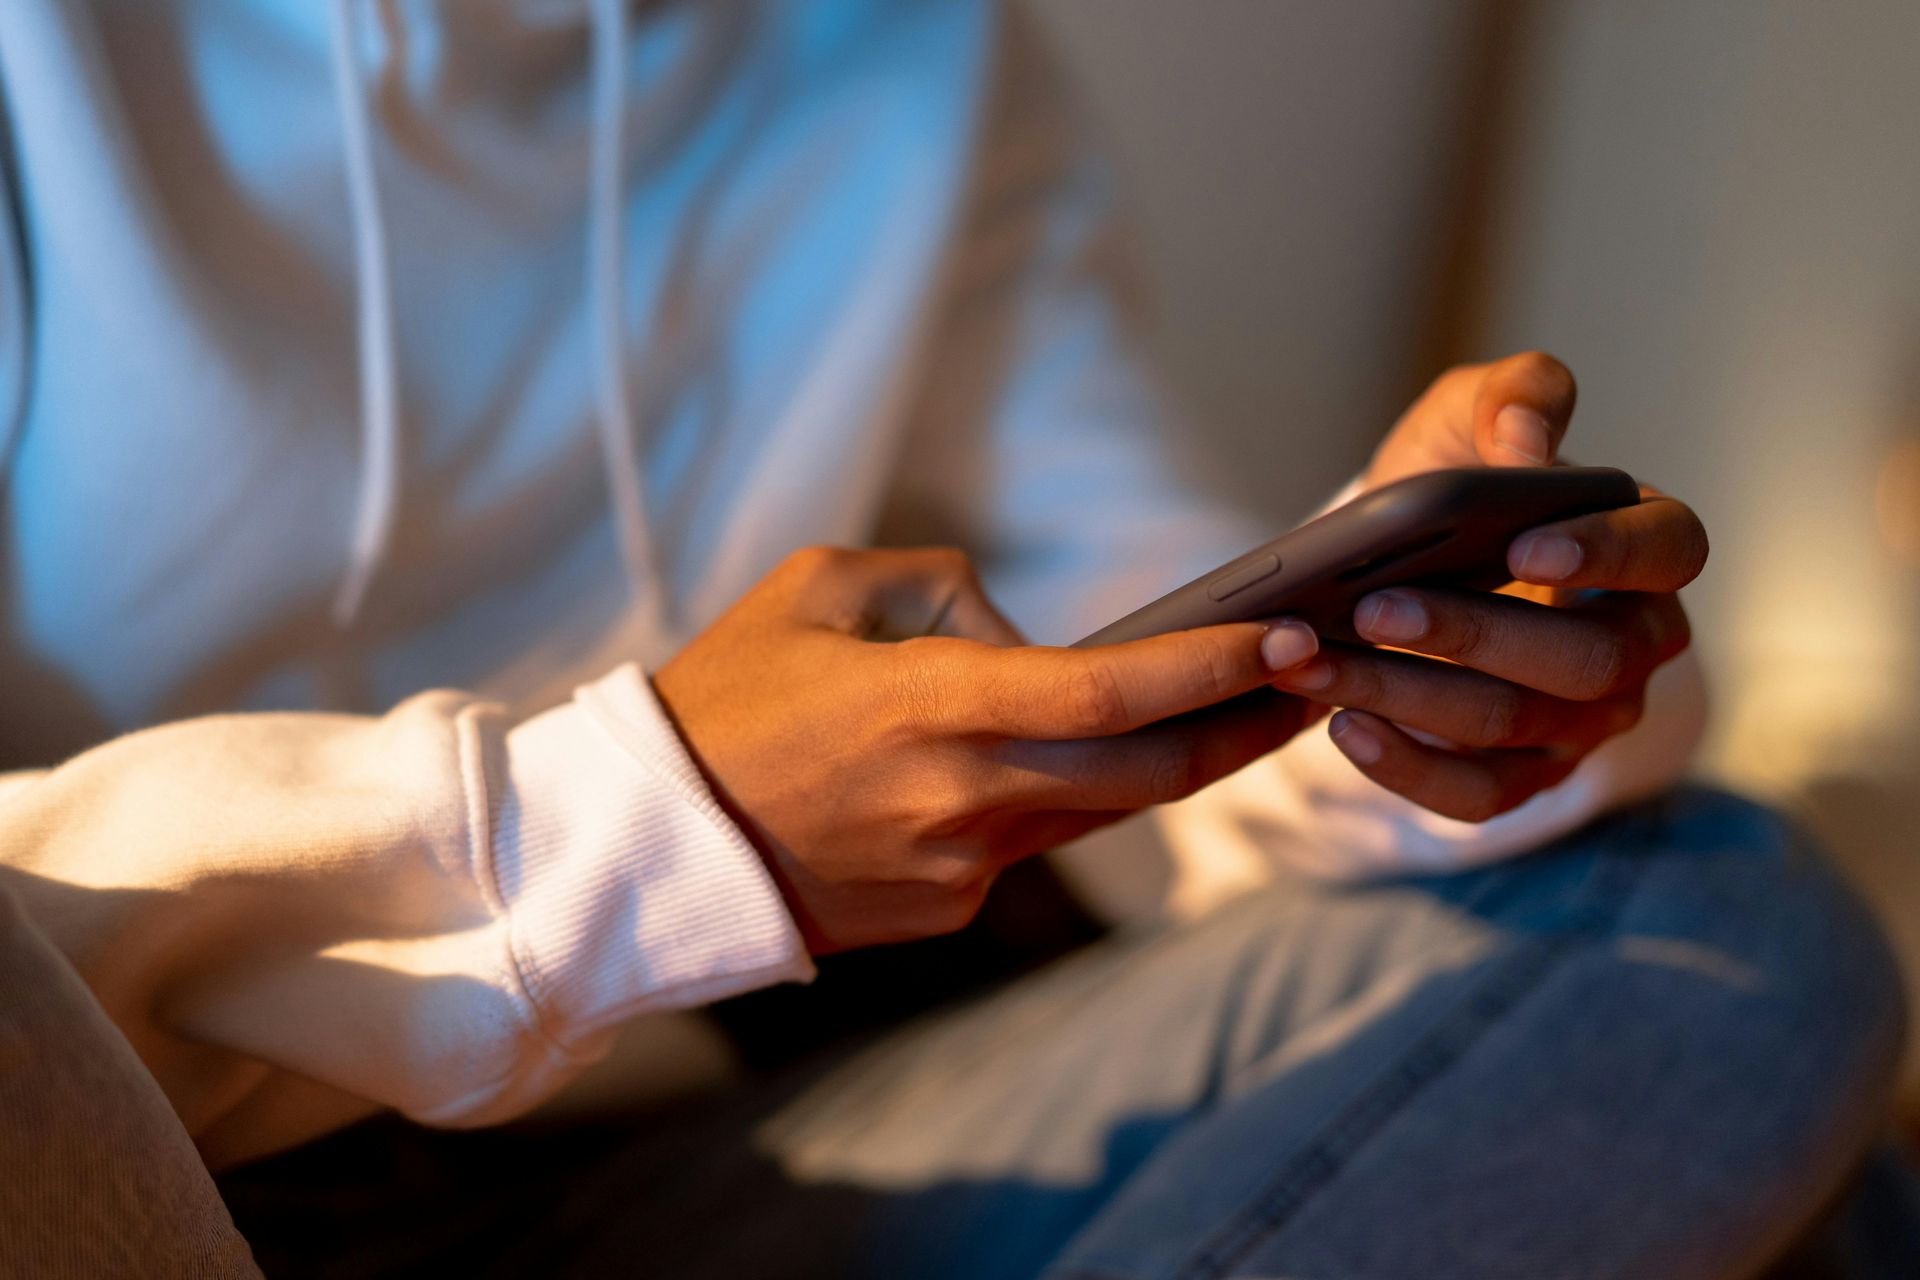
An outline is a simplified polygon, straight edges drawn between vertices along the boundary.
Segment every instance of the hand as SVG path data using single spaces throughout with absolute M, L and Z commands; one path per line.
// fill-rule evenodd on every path
M 1346 757 L 1377 783 L 1437 813 L 1477 823 L 1505 812 L 1565 778 L 1598 744 L 1639 722 L 1651 672 L 1687 647 L 1690 626 L 1675 593 L 1700 573 L 1708 552 L 1706 533 L 1689 507 L 1650 488 L 1638 506 L 1543 526 L 1520 535 L 1509 548 L 1508 568 L 1519 585 L 1500 594 L 1431 588 L 1396 588 L 1370 594 L 1355 607 L 1355 631 L 1363 638 L 1399 651 L 1332 645 L 1276 686 L 1345 709 L 1331 719 L 1328 732 Z M 1378 450 L 1364 480 L 1368 489 L 1423 470 L 1446 467 L 1549 465 L 1573 413 L 1575 389 L 1570 373 L 1550 356 L 1527 354 L 1448 372 L 1409 410 Z
M 812 549 L 793 555 L 652 677 L 655 689 L 719 800 L 761 852 L 814 953 L 948 932 L 971 920 L 995 875 L 1009 864 L 1144 807 L 1183 797 L 1284 743 L 1314 713 L 1307 703 L 1268 688 L 1276 672 L 1311 657 L 1317 646 L 1312 631 L 1298 622 L 1225 625 L 1086 650 L 1029 647 L 986 599 L 966 558 L 953 551 L 855 551 Z

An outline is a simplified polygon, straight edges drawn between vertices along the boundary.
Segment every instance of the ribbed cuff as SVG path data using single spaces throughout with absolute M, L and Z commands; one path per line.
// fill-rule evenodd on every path
M 701 1004 L 774 983 L 810 980 L 815 970 L 794 922 L 758 854 L 716 803 L 639 669 L 630 663 L 577 690 L 573 701 L 517 725 L 507 736 L 507 792 L 497 812 L 493 837 L 496 881 L 511 924 L 515 964 L 547 1034 L 564 1047 L 639 1012 Z

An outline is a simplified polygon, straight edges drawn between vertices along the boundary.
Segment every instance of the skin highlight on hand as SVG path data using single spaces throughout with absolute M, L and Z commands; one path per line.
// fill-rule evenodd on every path
M 1307 624 L 1286 618 L 1205 628 L 1083 650 L 1029 646 L 988 601 L 967 558 L 951 550 L 861 551 L 816 548 L 794 554 L 652 677 L 657 694 L 718 800 L 760 852 L 815 954 L 956 930 L 971 918 L 1000 869 L 1145 807 L 1184 797 L 1282 745 L 1319 713 L 1310 703 L 1270 688 L 1277 675 L 1313 658 L 1319 641 Z

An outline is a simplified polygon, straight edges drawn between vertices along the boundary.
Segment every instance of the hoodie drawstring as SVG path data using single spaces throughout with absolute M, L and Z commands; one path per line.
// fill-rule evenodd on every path
M 586 282 L 591 312 L 597 423 L 619 548 L 625 567 L 633 607 L 645 615 L 651 632 L 663 609 L 660 578 L 647 517 L 641 465 L 634 435 L 625 359 L 624 147 L 625 65 L 628 48 L 628 0 L 593 0 L 591 15 L 591 130 Z
M 397 515 L 400 472 L 399 405 L 390 266 L 373 153 L 369 88 L 360 72 L 358 0 L 338 0 L 334 7 L 332 61 L 335 95 L 340 109 L 344 162 L 350 205 L 356 277 L 356 317 L 361 408 L 362 449 L 359 500 L 352 530 L 349 563 L 331 605 L 335 627 L 346 630 L 356 618 L 372 578 L 388 549 Z
M 591 121 L 586 282 L 590 313 L 596 420 L 618 544 L 632 601 L 650 634 L 656 632 L 664 608 L 633 429 L 625 365 L 623 196 L 624 170 L 625 61 L 629 42 L 627 0 L 593 0 L 591 12 Z M 357 329 L 362 429 L 360 491 L 347 568 L 331 605 L 334 625 L 343 630 L 352 624 L 391 541 L 398 512 L 400 472 L 400 416 L 391 271 L 372 142 L 371 90 L 361 71 L 359 0 L 338 0 L 334 6 L 332 72 L 339 107 L 355 256 Z

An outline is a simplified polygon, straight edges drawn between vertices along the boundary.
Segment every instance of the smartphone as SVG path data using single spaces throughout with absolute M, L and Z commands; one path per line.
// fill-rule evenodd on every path
M 1419 584 L 1493 588 L 1512 579 L 1506 565 L 1509 544 L 1526 529 L 1582 515 L 1634 505 L 1640 501 L 1639 485 L 1627 473 L 1612 468 L 1555 467 L 1547 468 L 1475 468 L 1426 472 L 1377 488 L 1185 584 L 1077 642 L 1075 648 L 1115 643 L 1177 630 L 1284 615 L 1298 616 L 1329 638 L 1353 641 L 1352 609 L 1361 596 L 1388 586 Z

